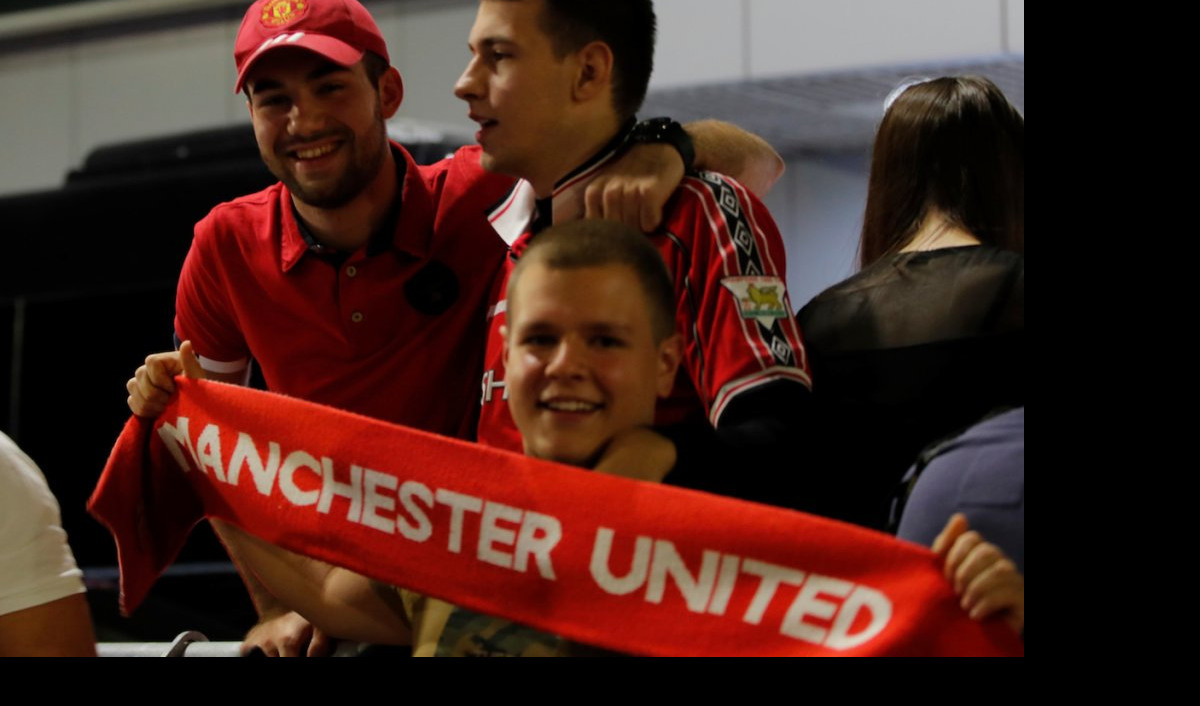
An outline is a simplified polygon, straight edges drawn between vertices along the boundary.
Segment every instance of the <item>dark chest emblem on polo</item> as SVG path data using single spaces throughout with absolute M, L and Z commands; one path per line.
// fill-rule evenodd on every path
M 404 289 L 407 300 L 414 309 L 426 315 L 439 315 L 447 311 L 458 299 L 461 290 L 458 279 L 452 268 L 438 261 L 432 261 L 419 271 L 405 284 Z

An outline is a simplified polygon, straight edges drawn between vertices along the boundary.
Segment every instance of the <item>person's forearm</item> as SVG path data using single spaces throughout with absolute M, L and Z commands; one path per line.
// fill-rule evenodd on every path
M 660 432 L 675 445 L 677 463 L 663 479 L 664 483 L 770 504 L 808 510 L 805 505 L 821 471 L 811 467 L 811 460 L 803 455 L 805 435 L 809 430 L 809 392 L 803 385 L 789 381 L 776 381 L 737 396 L 728 406 L 717 429 L 702 421 L 660 428 Z
M 765 140 L 730 123 L 714 120 L 704 120 L 688 123 L 684 126 L 695 147 L 695 167 L 728 175 L 740 182 L 759 197 L 763 199 L 785 171 L 785 164 L 782 158 Z
M 277 602 L 288 610 L 295 610 L 324 632 L 343 639 L 383 644 L 410 644 L 410 633 L 398 595 L 389 589 L 380 590 L 370 579 L 345 569 L 287 551 L 247 533 L 227 522 L 212 519 L 212 525 L 239 565 L 252 574 Z
M 229 553 L 243 581 L 260 620 L 266 620 L 286 613 L 289 609 L 279 602 L 277 598 L 268 591 L 252 570 L 230 549 Z
M 96 647 L 88 603 L 85 594 L 79 593 L 43 604 L 0 615 L 0 657 L 79 657 L 96 656 Z

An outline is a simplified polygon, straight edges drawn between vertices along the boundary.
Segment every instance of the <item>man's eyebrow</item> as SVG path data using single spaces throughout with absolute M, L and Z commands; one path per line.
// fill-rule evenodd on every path
M 306 80 L 311 81 L 320 79 L 332 74 L 342 72 L 350 72 L 349 68 L 333 62 L 324 62 L 307 75 Z
M 252 82 L 249 86 L 251 95 L 271 90 L 275 90 L 281 88 L 282 86 L 281 82 L 270 78 L 266 78 Z
M 512 39 L 502 36 L 497 37 L 487 37 L 480 40 L 477 43 L 478 48 L 484 50 L 493 48 L 499 44 L 503 44 L 510 45 L 515 43 Z
M 350 72 L 350 68 L 331 62 L 324 62 L 315 68 L 305 77 L 305 81 L 315 81 L 335 73 Z M 251 95 L 263 92 L 282 88 L 282 81 L 269 77 L 265 77 L 251 83 L 249 87 Z
M 556 329 L 557 325 L 545 320 L 535 320 L 522 322 L 512 330 L 524 333 L 541 333 Z
M 635 329 L 634 325 L 619 323 L 608 321 L 585 322 L 583 329 L 590 334 L 627 334 Z

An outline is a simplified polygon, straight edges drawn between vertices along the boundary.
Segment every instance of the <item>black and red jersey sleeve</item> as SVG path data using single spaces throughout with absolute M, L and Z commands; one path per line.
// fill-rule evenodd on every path
M 809 427 L 811 377 L 804 346 L 786 291 L 786 255 L 779 230 L 761 202 L 737 182 L 710 172 L 685 179 L 675 198 L 660 249 L 673 273 L 678 300 L 677 324 L 686 341 L 684 366 L 708 419 L 685 416 L 659 420 L 659 430 L 675 443 L 678 462 L 663 482 L 788 507 L 805 507 L 809 474 L 802 466 L 803 437 Z
M 720 427 L 731 402 L 741 394 L 782 379 L 811 389 L 810 373 L 801 336 L 786 291 L 786 254 L 778 228 L 760 200 L 735 181 L 707 171 L 684 180 L 672 204 L 659 247 L 673 274 L 678 295 L 677 324 L 685 339 L 685 366 L 713 426 Z

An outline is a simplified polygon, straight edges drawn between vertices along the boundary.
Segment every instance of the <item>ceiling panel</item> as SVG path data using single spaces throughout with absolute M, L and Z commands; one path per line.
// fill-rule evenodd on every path
M 1024 58 L 1010 58 L 1002 60 L 970 61 L 933 65 L 894 67 L 821 75 L 808 75 L 654 91 L 647 98 L 642 116 L 669 115 L 681 121 L 715 118 L 732 122 L 765 138 L 784 156 L 813 153 L 861 151 L 870 147 L 886 95 L 902 81 L 913 77 L 970 74 L 983 75 L 995 82 L 1019 110 L 1024 111 Z

